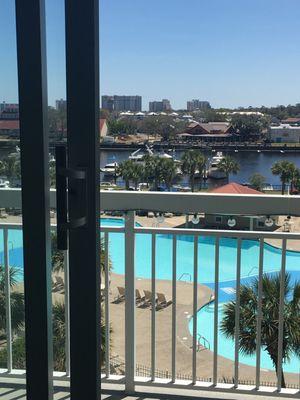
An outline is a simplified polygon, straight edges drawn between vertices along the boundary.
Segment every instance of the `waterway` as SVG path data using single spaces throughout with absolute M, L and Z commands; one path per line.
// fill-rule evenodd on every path
M 267 183 L 274 185 L 280 185 L 280 180 L 278 176 L 274 176 L 271 171 L 271 167 L 276 161 L 283 160 L 287 160 L 296 164 L 300 169 L 300 153 L 280 153 L 279 151 L 269 152 L 259 152 L 255 151 L 251 152 L 237 152 L 239 153 L 233 152 L 222 153 L 224 154 L 228 154 L 237 160 L 240 166 L 240 171 L 235 175 L 231 175 L 228 180 L 241 183 L 249 182 L 249 178 L 255 173 L 261 173 L 265 178 Z M 102 150 L 101 153 L 101 162 L 100 160 L 101 167 L 108 163 L 115 162 L 119 163 L 124 160 L 127 160 L 132 151 L 124 151 Z M 208 186 L 212 187 L 225 183 L 222 181 L 208 180 Z M 188 185 L 188 177 L 183 177 L 179 181 L 181 184 Z M 182 155 L 183 151 L 175 151 L 175 157 L 179 159 Z M 206 153 L 207 157 L 211 157 L 214 153 Z M 108 178 L 102 176 L 102 180 L 108 181 Z M 122 180 L 120 179 L 117 181 L 122 185 Z

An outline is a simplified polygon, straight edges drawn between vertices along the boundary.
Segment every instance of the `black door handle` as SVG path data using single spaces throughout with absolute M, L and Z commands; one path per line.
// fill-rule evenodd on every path
M 57 145 L 55 149 L 56 161 L 56 197 L 57 219 L 57 248 L 60 250 L 68 250 L 68 230 L 84 226 L 87 222 L 87 207 L 85 206 L 84 215 L 73 220 L 69 220 L 68 215 L 68 179 L 83 180 L 87 181 L 86 171 L 82 169 L 75 170 L 67 168 L 67 150 L 65 145 Z M 87 204 L 86 198 L 85 200 L 85 205 Z

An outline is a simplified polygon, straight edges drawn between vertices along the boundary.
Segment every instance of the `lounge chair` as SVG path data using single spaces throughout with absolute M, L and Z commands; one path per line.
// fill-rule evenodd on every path
M 118 292 L 117 296 L 114 299 L 114 301 L 119 302 L 123 301 L 124 299 L 125 301 L 125 289 L 124 287 L 120 287 L 118 286 L 117 288 Z
M 141 296 L 141 294 L 139 290 L 140 289 L 136 289 L 136 304 L 141 305 L 143 304 L 145 300 L 145 296 Z
M 172 300 L 167 301 L 165 294 L 161 293 L 157 293 L 157 304 L 156 308 L 159 309 L 165 308 L 169 305 L 172 304 Z
M 147 306 L 151 306 L 152 304 L 152 292 L 148 290 L 144 290 L 145 297 L 144 304 L 142 305 Z

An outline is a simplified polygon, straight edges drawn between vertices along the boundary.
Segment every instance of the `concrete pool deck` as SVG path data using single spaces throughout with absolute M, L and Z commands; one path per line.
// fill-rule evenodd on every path
M 177 281 L 177 297 L 176 368 L 176 373 L 186 376 L 192 376 L 192 338 L 189 331 L 188 326 L 192 313 L 193 285 L 188 282 Z M 117 286 L 124 286 L 124 276 L 112 273 L 111 278 L 110 311 L 110 316 L 112 332 L 111 354 L 124 360 L 125 354 L 124 338 L 125 330 L 125 306 L 123 302 L 117 304 L 112 301 L 117 294 Z M 156 368 L 160 371 L 171 371 L 172 304 L 166 308 L 156 312 Z M 151 309 L 136 307 L 136 363 L 147 368 L 151 368 Z M 212 378 L 213 364 L 213 354 L 209 349 L 202 348 L 197 353 L 197 377 L 208 380 Z M 218 380 L 231 380 L 234 375 L 234 362 L 218 355 Z M 209 302 L 213 293 L 209 287 L 198 284 L 198 309 Z M 239 381 L 255 381 L 255 368 L 244 364 L 239 364 Z M 172 298 L 172 282 L 165 280 L 156 280 L 156 291 L 165 293 L 168 300 Z M 276 377 L 275 372 L 261 369 L 261 382 L 276 383 Z M 151 280 L 138 278 L 136 282 L 136 288 L 140 290 L 151 290 Z M 285 376 L 287 384 L 294 385 L 299 385 L 299 374 L 286 373 Z

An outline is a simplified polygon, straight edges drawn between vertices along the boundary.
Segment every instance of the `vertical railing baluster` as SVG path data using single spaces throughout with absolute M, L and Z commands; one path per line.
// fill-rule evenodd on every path
M 256 354 L 256 390 L 259 390 L 260 384 L 260 373 L 261 353 L 261 334 L 262 312 L 262 301 L 263 287 L 262 283 L 263 275 L 263 266 L 264 244 L 264 239 L 261 237 L 259 245 L 259 265 L 258 288 L 258 294 L 257 317 L 257 331 Z
M 242 242 L 241 238 L 238 238 L 237 243 L 237 256 L 236 279 L 236 296 L 235 319 L 235 355 L 234 378 L 234 387 L 237 388 L 238 386 L 238 379 L 239 357 L 239 347 L 240 325 L 240 290 L 241 268 L 241 246 Z
M 176 298 L 177 292 L 176 294 L 177 274 L 177 238 L 175 234 L 173 235 L 172 248 L 172 383 L 174 383 L 176 379 L 176 304 L 177 300 Z
M 281 262 L 280 283 L 280 288 L 279 311 L 278 335 L 278 351 L 277 374 L 277 391 L 280 392 L 282 385 L 282 370 L 283 348 L 283 340 L 284 318 L 284 311 L 285 289 L 285 282 L 286 260 L 286 248 L 287 242 L 285 238 L 282 241 L 282 258 Z
M 65 342 L 66 364 L 66 375 L 70 377 L 70 316 L 69 295 L 69 253 L 68 249 L 63 251 L 64 261 L 64 275 L 65 297 L 65 333 L 66 337 Z
M 109 304 L 109 287 L 110 285 L 109 280 L 110 276 L 109 265 L 109 237 L 108 232 L 105 232 L 104 237 L 104 249 L 105 255 L 104 260 L 105 286 L 104 290 L 105 302 L 105 369 L 107 379 L 110 375 L 110 327 Z
M 193 288 L 193 342 L 192 375 L 192 383 L 194 384 L 196 383 L 196 379 L 197 359 L 196 360 L 197 353 L 197 314 L 198 292 L 197 293 L 198 286 L 198 236 L 194 236 L 194 265 Z
M 151 312 L 151 380 L 154 381 L 155 379 L 155 368 L 156 364 L 155 351 L 156 329 L 155 319 L 156 307 L 156 266 L 155 267 L 156 261 L 156 235 L 152 233 L 151 239 L 152 237 L 151 246 L 151 285 L 152 297 L 151 301 L 152 305 Z
M 126 393 L 130 394 L 134 393 L 135 384 L 136 356 L 135 330 L 136 320 L 135 315 L 136 317 L 135 276 L 135 234 L 134 230 L 135 226 L 135 213 L 132 211 L 128 211 L 125 216 L 125 387 Z
M 215 244 L 215 283 L 214 316 L 214 344 L 213 367 L 213 385 L 215 386 L 217 385 L 218 375 L 218 303 L 219 293 L 218 295 L 219 289 L 219 247 L 220 241 L 219 237 L 216 237 Z
M 6 316 L 6 329 L 7 351 L 7 369 L 9 373 L 12 371 L 12 336 L 11 313 L 11 309 L 10 286 L 10 277 L 9 256 L 8 229 L 4 227 L 3 229 L 4 243 L 4 257 L 5 279 L 5 294 Z

